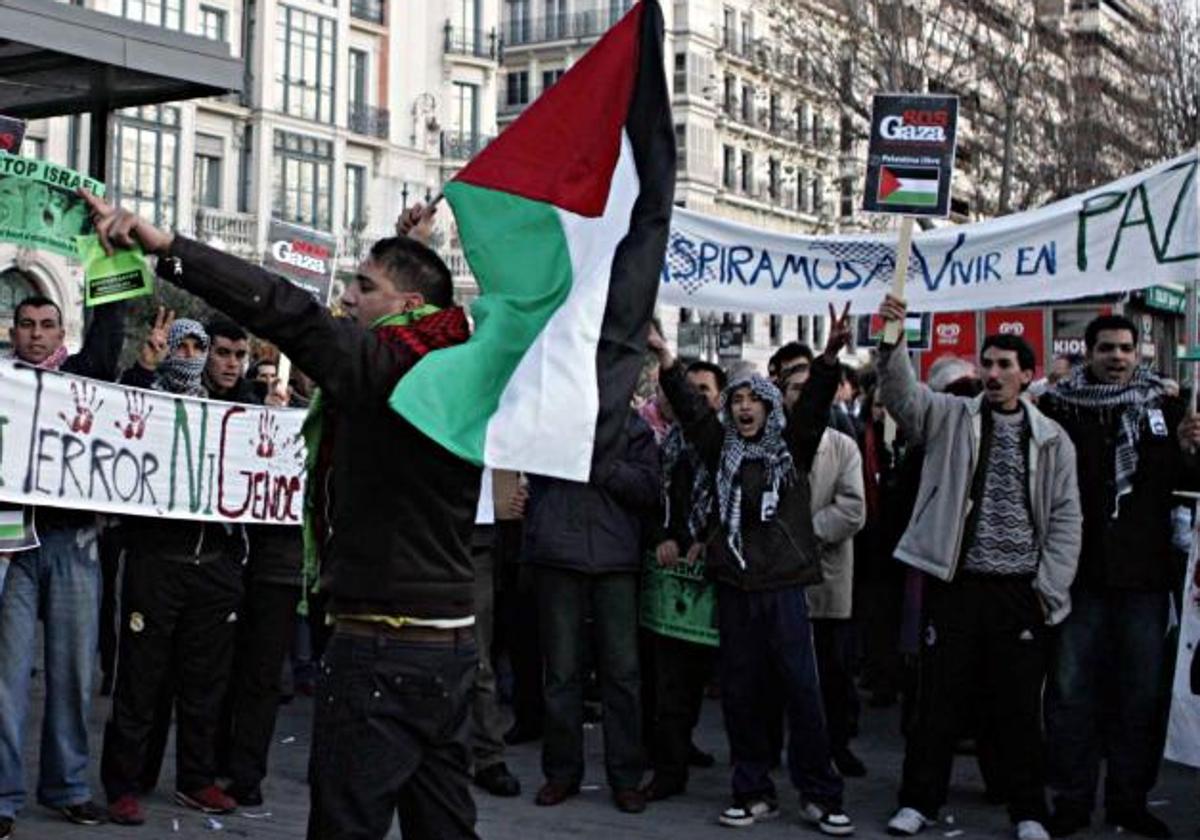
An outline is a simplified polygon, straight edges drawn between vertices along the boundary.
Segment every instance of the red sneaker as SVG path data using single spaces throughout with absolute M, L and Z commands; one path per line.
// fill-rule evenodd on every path
M 188 793 L 176 790 L 175 797 L 176 802 L 208 814 L 227 814 L 237 809 L 237 802 L 215 785 L 209 785 L 199 790 Z
M 131 826 L 142 825 L 145 820 L 145 813 L 138 799 L 132 794 L 124 794 L 108 806 L 109 819 L 112 823 Z

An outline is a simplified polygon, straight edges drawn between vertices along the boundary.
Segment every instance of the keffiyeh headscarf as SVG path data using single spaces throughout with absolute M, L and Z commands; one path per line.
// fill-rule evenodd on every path
M 65 344 L 62 344 L 45 359 L 39 363 L 33 364 L 33 366 L 42 370 L 53 371 L 59 370 L 62 364 L 69 358 L 70 354 Z M 10 352 L 7 358 L 27 364 L 32 364 L 22 359 L 14 352 Z
M 168 355 L 157 367 L 154 381 L 151 387 L 155 390 L 190 396 L 207 396 L 201 380 L 207 361 L 207 352 L 210 340 L 203 326 L 197 321 L 190 319 L 177 319 L 172 324 L 168 333 Z M 206 353 L 192 358 L 179 358 L 174 355 L 183 340 L 187 336 L 198 338 Z
M 756 374 L 744 374 L 733 379 L 722 393 L 721 419 L 725 427 L 725 435 L 715 484 L 719 517 L 726 532 L 728 545 L 739 565 L 744 569 L 745 561 L 742 553 L 741 506 L 742 499 L 741 468 L 745 461 L 761 461 L 766 469 L 767 491 L 778 496 L 794 482 L 796 475 L 792 455 L 783 436 L 786 420 L 781 392 L 769 380 Z M 732 419 L 729 404 L 734 392 L 748 386 L 753 395 L 768 405 L 764 427 L 756 438 L 748 439 L 742 437 Z M 711 491 L 713 482 L 698 484 L 688 528 L 694 533 L 702 533 L 705 518 L 712 506 Z
M 1065 405 L 1076 409 L 1119 412 L 1115 456 L 1115 473 L 1116 493 L 1113 510 L 1113 519 L 1119 514 L 1120 499 L 1131 491 L 1138 464 L 1138 446 L 1141 427 L 1149 409 L 1159 406 L 1165 394 L 1164 381 L 1144 366 L 1136 367 L 1128 384 L 1110 384 L 1094 382 L 1088 378 L 1086 363 L 1073 368 L 1069 377 L 1059 382 L 1050 393 Z

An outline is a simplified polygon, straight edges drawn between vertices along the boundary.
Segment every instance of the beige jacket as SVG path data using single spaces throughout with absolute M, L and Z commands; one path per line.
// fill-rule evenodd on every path
M 853 537 L 865 524 L 866 510 L 861 457 L 856 441 L 844 433 L 826 428 L 819 445 L 809 475 L 814 532 L 820 543 L 823 580 L 821 584 L 808 587 L 806 593 L 811 618 L 846 619 L 852 616 L 853 559 Z

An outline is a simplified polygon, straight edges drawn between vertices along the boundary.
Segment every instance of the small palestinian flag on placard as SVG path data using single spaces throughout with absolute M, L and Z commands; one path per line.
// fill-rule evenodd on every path
M 12 507 L 3 504 L 0 508 L 0 552 L 14 552 L 37 548 L 40 544 L 34 524 L 34 508 L 22 506 Z
M 938 202 L 939 169 L 937 167 L 883 166 L 880 170 L 878 185 L 878 200 L 881 205 L 891 206 L 936 207 Z
M 645 358 L 645 338 L 657 295 L 674 198 L 675 148 L 663 56 L 663 16 L 657 0 L 641 0 L 524 113 L 447 184 L 443 193 L 452 207 L 464 253 L 482 292 L 471 308 L 476 330 L 468 343 L 431 353 L 399 381 L 390 405 L 422 432 L 460 457 L 486 466 L 585 482 L 618 451 L 630 410 L 629 401 Z

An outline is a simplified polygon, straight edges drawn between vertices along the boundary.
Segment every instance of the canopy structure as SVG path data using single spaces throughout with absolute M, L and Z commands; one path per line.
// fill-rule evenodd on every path
M 112 110 L 242 91 L 244 62 L 231 56 L 227 44 L 132 21 L 81 7 L 47 0 L 0 0 L 0 101 L 0 113 L 28 119 L 83 113 L 93 114 L 89 174 L 103 181 L 108 134 L 108 115 Z

